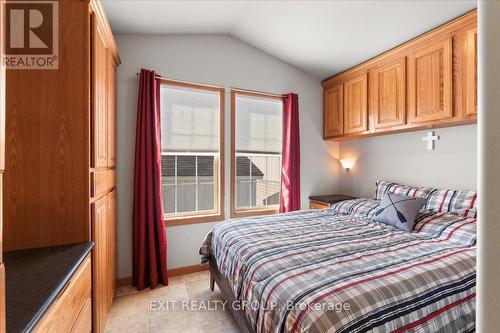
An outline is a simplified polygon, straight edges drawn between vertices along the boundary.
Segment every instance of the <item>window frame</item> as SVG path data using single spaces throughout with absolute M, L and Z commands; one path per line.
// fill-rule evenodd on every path
M 279 204 L 271 207 L 273 208 L 237 209 L 236 206 L 236 156 L 235 143 L 236 103 L 236 99 L 237 95 L 254 97 L 264 99 L 271 99 L 283 101 L 283 95 L 251 91 L 240 89 L 236 89 L 232 88 L 230 92 L 231 96 L 231 107 L 230 120 L 231 132 L 230 157 L 231 161 L 230 172 L 230 217 L 233 218 L 275 214 L 279 213 Z M 281 154 L 281 164 L 282 162 L 282 152 Z M 280 195 L 281 197 L 281 190 Z
M 225 100 L 225 88 L 211 85 L 199 84 L 182 81 L 163 79 L 159 79 L 160 87 L 164 85 L 173 86 L 204 91 L 218 92 L 220 101 L 219 120 L 219 147 L 218 170 L 218 176 L 215 180 L 218 191 L 218 195 L 214 195 L 216 209 L 214 211 L 188 212 L 179 213 L 174 216 L 166 217 L 164 213 L 163 219 L 166 227 L 210 222 L 221 221 L 225 219 L 224 209 L 225 187 Z

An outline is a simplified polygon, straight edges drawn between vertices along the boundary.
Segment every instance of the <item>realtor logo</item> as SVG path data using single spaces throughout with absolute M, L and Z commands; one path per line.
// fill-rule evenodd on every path
M 58 69 L 58 1 L 8 1 L 5 6 L 5 55 L 3 61 L 4 65 L 9 69 Z

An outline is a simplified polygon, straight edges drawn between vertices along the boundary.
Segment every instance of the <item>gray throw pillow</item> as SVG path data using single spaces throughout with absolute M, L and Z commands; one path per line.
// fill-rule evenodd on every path
M 375 212 L 373 219 L 374 221 L 390 225 L 405 231 L 411 232 L 413 228 L 417 214 L 422 209 L 425 204 L 426 200 L 418 197 L 412 197 L 400 194 L 397 194 L 386 192 L 383 197 L 379 206 Z

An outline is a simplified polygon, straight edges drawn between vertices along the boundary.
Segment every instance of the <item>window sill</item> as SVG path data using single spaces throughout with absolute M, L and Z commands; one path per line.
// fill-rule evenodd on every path
M 205 215 L 196 215 L 176 217 L 164 219 L 165 227 L 169 227 L 176 226 L 193 224 L 224 221 L 224 214 L 207 214 Z
M 248 210 L 232 211 L 231 214 L 231 218 L 250 217 L 254 216 L 267 215 L 278 214 L 279 212 L 279 208 L 274 208 L 270 209 L 262 209 Z

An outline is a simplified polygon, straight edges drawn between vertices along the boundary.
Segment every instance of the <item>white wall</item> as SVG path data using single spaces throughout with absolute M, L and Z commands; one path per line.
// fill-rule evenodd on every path
M 477 332 L 493 333 L 498 332 L 500 325 L 500 230 L 500 207 L 498 197 L 498 190 L 500 186 L 500 114 L 499 110 L 500 102 L 500 63 L 498 59 L 500 52 L 500 1 L 479 1 L 478 14 L 478 96 L 479 122 L 479 175 L 478 180 L 480 197 L 478 215 L 478 259 L 477 320 Z
M 338 191 L 338 164 L 335 159 L 338 155 L 338 143 L 322 141 L 322 89 L 319 81 L 304 72 L 230 36 L 218 35 L 115 35 L 122 63 L 118 70 L 118 161 L 117 170 L 118 206 L 118 277 L 130 276 L 132 272 L 131 226 L 133 179 L 133 167 L 138 78 L 135 74 L 142 67 L 155 70 L 162 75 L 174 79 L 222 86 L 227 88 L 235 87 L 274 93 L 296 92 L 299 96 L 301 153 L 301 175 L 302 207 L 306 208 L 308 204 L 307 198 L 311 194 L 333 193 Z M 168 254 L 168 269 L 199 263 L 198 248 L 203 238 L 214 224 L 209 223 L 167 228 Z M 228 89 L 226 95 L 226 138 L 230 137 L 229 116 L 230 102 Z M 225 199 L 226 216 L 229 211 L 229 194 Z M 226 172 L 226 188 L 229 189 L 229 172 Z M 229 156 L 229 141 L 226 143 L 226 156 Z M 226 170 L 229 171 L 230 161 L 226 158 Z
M 435 144 L 435 150 L 427 150 L 426 143 L 421 140 L 426 135 L 427 131 L 422 131 L 358 139 L 340 142 L 340 158 L 352 158 L 357 160 L 353 168 L 349 171 L 342 170 L 340 174 L 340 189 L 342 193 L 366 197 L 373 197 L 376 181 L 380 179 L 412 185 L 418 185 L 441 188 L 477 190 L 477 171 L 476 167 L 477 157 L 477 125 L 466 125 L 433 130 L 441 138 Z

